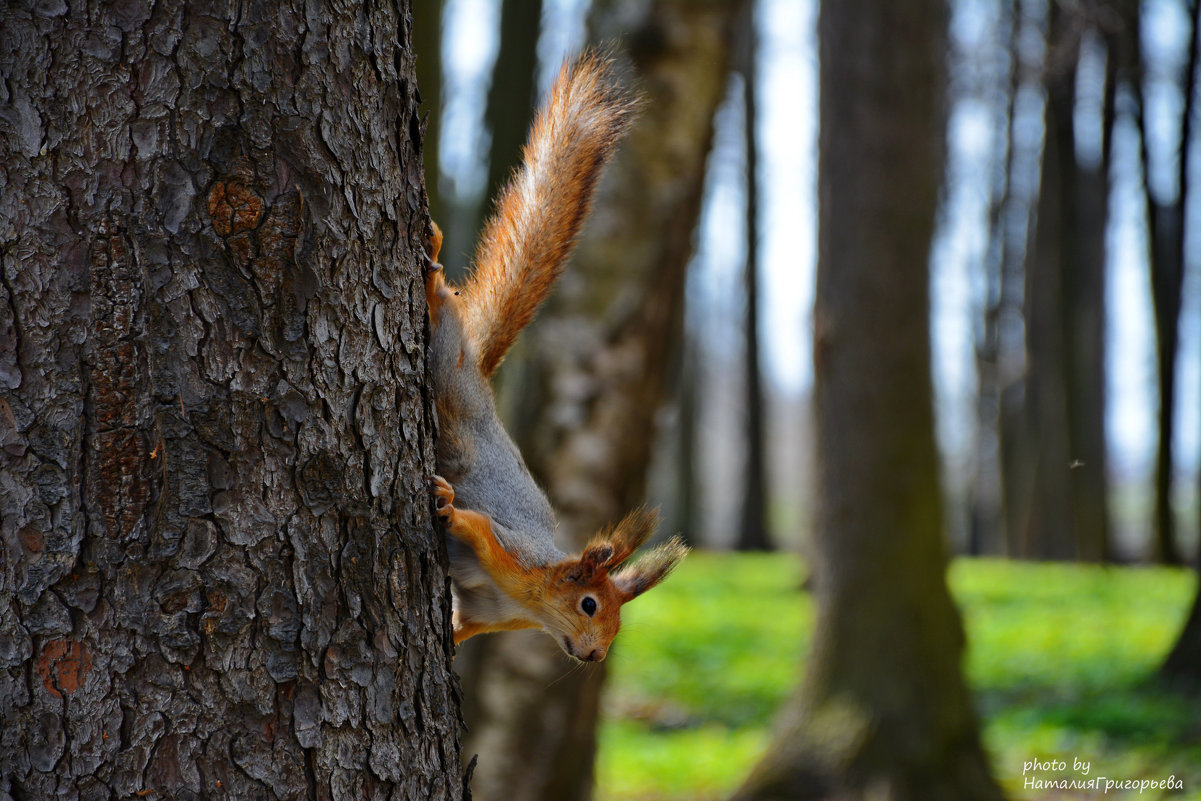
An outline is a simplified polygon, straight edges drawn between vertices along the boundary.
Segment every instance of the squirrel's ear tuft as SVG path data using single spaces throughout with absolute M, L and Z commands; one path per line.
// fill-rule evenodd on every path
M 567 580 L 579 583 L 591 583 L 599 575 L 603 576 L 629 558 L 636 549 L 646 542 L 658 527 L 659 511 L 642 507 L 631 512 L 616 525 L 597 534 L 588 545 L 578 559 L 567 568 L 565 575 Z
M 640 507 L 630 512 L 614 528 L 599 535 L 597 539 L 603 539 L 612 542 L 615 552 L 610 565 L 616 566 L 625 561 L 655 533 L 659 523 L 659 510 Z
M 617 587 L 624 603 L 652 588 L 663 580 L 687 554 L 689 549 L 677 534 L 667 542 L 655 548 L 641 558 L 635 563 L 622 569 L 611 577 Z
M 614 550 L 611 544 L 607 541 L 594 539 L 585 549 L 578 559 L 567 568 L 564 578 L 568 581 L 585 584 L 593 582 L 597 575 L 606 573 L 612 562 Z
M 590 573 L 594 573 L 608 567 L 614 555 L 614 550 L 610 542 L 591 542 L 580 557 L 580 564 Z

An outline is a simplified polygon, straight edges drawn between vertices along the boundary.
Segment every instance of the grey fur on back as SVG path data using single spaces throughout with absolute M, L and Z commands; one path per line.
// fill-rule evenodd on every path
M 437 471 L 454 487 L 456 507 L 489 515 L 497 541 L 523 564 L 531 567 L 554 564 L 568 557 L 554 545 L 555 518 L 548 499 L 529 473 L 519 451 L 498 419 L 491 388 L 475 366 L 476 352 L 464 336 L 462 322 L 455 304 L 447 303 L 442 306 L 441 317 L 432 334 L 432 374 L 440 427 L 437 452 Z M 451 562 L 451 574 L 460 604 L 471 608 L 473 617 L 496 619 L 497 612 L 521 610 L 488 578 L 471 549 L 447 535 L 447 544 Z

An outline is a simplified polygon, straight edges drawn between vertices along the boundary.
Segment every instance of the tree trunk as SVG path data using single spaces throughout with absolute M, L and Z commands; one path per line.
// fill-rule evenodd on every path
M 556 295 L 526 335 L 520 389 L 528 425 L 514 432 L 531 472 L 545 487 L 559 515 L 562 544 L 579 549 L 601 526 L 615 521 L 642 500 L 658 410 L 669 392 L 669 365 L 680 340 L 684 280 L 699 212 L 714 111 L 724 95 L 735 2 L 709 3 L 677 0 L 652 4 L 626 35 L 638 83 L 647 97 L 641 119 L 609 168 L 586 233 Z M 469 718 L 465 752 L 481 754 L 473 785 L 481 797 L 519 800 L 576 801 L 591 796 L 600 692 L 605 674 L 601 664 L 574 672 L 553 642 L 543 634 L 519 632 L 492 637 L 477 689 L 478 712 Z M 606 4 L 599 9 L 600 39 L 612 37 L 618 8 Z M 612 658 L 621 658 L 620 634 Z
M 1160 670 L 1160 675 L 1170 683 L 1196 691 L 1201 690 L 1201 582 L 1199 582 L 1192 608 L 1181 633 Z M 1178 203 L 1182 209 L 1186 198 L 1192 140 L 1190 120 L 1194 109 L 1193 94 L 1196 81 L 1198 24 L 1201 19 L 1201 4 L 1193 3 L 1189 53 L 1186 69 L 1184 118 L 1182 126 Z M 1170 558 L 1175 547 L 1175 536 L 1166 537 L 1161 531 L 1157 539 L 1159 557 Z M 1162 493 L 1164 501 L 1157 501 L 1157 510 L 1167 506 L 1167 512 L 1160 512 L 1159 517 L 1171 517 L 1168 503 L 1170 484 L 1160 475 L 1159 482 L 1169 484 L 1165 488 L 1157 488 L 1157 497 Z M 1161 451 L 1171 436 L 1171 426 L 1168 422 L 1168 432 L 1164 433 L 1165 422 L 1162 418 L 1164 407 L 1161 402 Z M 1162 473 L 1165 469 L 1164 464 L 1171 465 L 1171 459 L 1161 455 L 1159 469 Z M 1185 232 L 1182 218 L 1179 245 L 1182 255 Z M 1201 553 L 1197 553 L 1196 568 L 1201 571 Z M 1165 368 L 1161 353 L 1161 371 Z M 1161 395 L 1168 397 L 1165 390 L 1161 389 Z
M 1025 441 L 1031 443 L 1032 471 L 1030 506 L 1019 532 L 1019 557 L 1068 560 L 1076 557 L 1070 466 L 1073 462 L 1069 438 L 1069 418 L 1065 368 L 1068 347 L 1063 316 L 1070 288 L 1065 286 L 1066 272 L 1064 265 L 1076 258 L 1074 232 L 1075 141 L 1073 127 L 1075 70 L 1078 54 L 1078 37 L 1071 31 L 1066 36 L 1058 7 L 1053 5 L 1043 79 L 1046 92 L 1044 143 L 1036 211 L 1026 263 L 1025 304 L 1027 367 L 1023 424 Z
M 1160 675 L 1168 684 L 1192 691 L 1201 691 L 1201 585 L 1199 585 L 1191 610 L 1180 635 L 1160 670 Z
M 1110 159 L 1113 126 L 1116 69 L 1114 54 L 1109 51 L 1098 98 L 1077 96 L 1081 88 L 1074 69 L 1070 110 L 1094 106 L 1093 100 L 1099 99 L 1100 150 L 1095 161 L 1082 161 L 1073 141 L 1074 179 L 1065 197 L 1071 205 L 1063 211 L 1072 215 L 1073 258 L 1062 263 L 1065 291 L 1061 318 L 1065 344 L 1064 377 L 1068 415 L 1069 474 L 1076 557 L 1086 561 L 1108 561 L 1111 557 L 1105 411 L 1106 402 L 1105 367 L 1106 336 L 1105 305 Z
M 882 3 L 842 0 L 822 4 L 819 26 L 821 76 L 819 154 L 820 220 L 814 351 L 818 432 L 818 517 L 812 546 L 817 621 L 806 677 L 796 696 L 785 706 L 767 754 L 735 797 L 739 799 L 1000 799 L 979 741 L 970 697 L 959 668 L 964 634 L 945 582 L 946 559 L 930 386 L 928 262 L 943 166 L 945 61 L 945 7 L 939 2 Z
M 745 0 L 741 24 L 740 70 L 743 76 L 746 228 L 746 260 L 744 266 L 744 286 L 746 297 L 746 315 L 744 319 L 747 465 L 744 476 L 741 524 L 736 545 L 739 550 L 770 550 L 772 546 L 766 520 L 768 486 L 764 434 L 764 418 L 765 414 L 760 363 L 759 304 L 758 211 L 756 81 L 755 61 L 758 55 L 757 40 L 755 28 L 755 0 Z
M 678 441 L 673 461 L 677 474 L 674 481 L 676 488 L 674 513 L 666 516 L 668 527 L 678 532 L 686 543 L 693 547 L 700 545 L 698 537 L 698 525 L 696 460 L 698 429 L 697 419 L 699 386 L 699 379 L 697 367 L 697 351 L 699 347 L 695 334 L 689 331 L 687 303 L 686 301 L 685 319 L 676 392 Z
M 1008 74 L 994 85 L 981 91 L 995 91 L 1005 98 L 997 117 L 993 134 L 993 158 L 1002 169 L 993 166 L 989 171 L 988 246 L 981 262 L 985 292 L 984 305 L 975 341 L 975 352 L 978 383 L 973 451 L 974 457 L 971 485 L 967 552 L 972 556 L 1002 554 L 1006 552 L 1001 436 L 1001 398 L 1007 377 L 1003 368 L 1001 321 L 1004 308 L 1005 268 L 1009 253 L 1008 219 L 1014 213 L 1015 191 L 1010 175 L 1018 162 L 1016 142 L 1013 133 L 1016 94 L 1019 86 L 1021 71 L 1011 55 Z M 1020 19 L 1015 6 L 1003 4 L 1000 9 L 998 42 L 995 47 L 1013 54 Z
M 1108 190 L 1108 145 L 1112 121 L 1113 58 L 1109 58 L 1101 90 L 1101 150 L 1096 164 L 1079 162 L 1074 118 L 1078 111 L 1078 68 L 1087 20 L 1077 11 L 1052 4 L 1043 79 L 1046 91 L 1044 144 L 1036 216 L 1026 272 L 1026 345 L 1028 357 L 1023 435 L 1034 458 L 1029 512 L 1020 530 L 1018 555 L 1040 558 L 1102 560 L 1109 556 L 1108 504 L 1104 418 L 1104 300 Z
M 366 9 L 281 5 L 90 4 L 69 14 L 66 3 L 46 2 L 31 11 L 5 6 L 0 61 L 0 259 L 0 460 L 0 798 L 460 798 L 458 724 L 443 540 L 432 531 L 424 479 L 433 466 L 432 406 L 427 388 L 420 245 L 427 224 L 407 4 Z
M 537 98 L 536 85 L 538 62 L 538 46 L 541 30 L 542 0 L 505 0 L 501 3 L 498 54 L 492 72 L 485 113 L 485 122 L 490 135 L 487 183 L 483 197 L 476 203 L 470 231 L 463 242 L 476 242 L 483 224 L 492 211 L 492 205 L 520 162 L 524 145 L 532 120 Z
M 1026 56 L 1017 43 L 1032 32 L 1028 0 L 1020 0 L 1014 4 L 1011 40 L 1011 58 L 1016 61 L 1012 78 L 1008 126 L 1009 148 L 1001 224 L 1000 282 L 997 307 L 998 445 L 1006 555 L 1017 556 L 1024 554 L 1025 531 L 1030 514 L 1038 439 L 1025 423 L 1029 357 L 1026 346 L 1027 310 L 1024 298 L 1027 255 L 1030 248 L 1029 231 L 1033 223 L 1040 163 L 1041 144 L 1021 135 L 1023 129 L 1036 123 L 1030 103 L 1022 101 L 1026 89 L 1042 82 L 1041 65 Z
M 1185 204 L 1189 170 L 1191 120 L 1197 58 L 1198 2 L 1192 4 L 1192 22 L 1182 92 L 1183 104 L 1179 144 L 1178 189 L 1175 199 L 1158 198 L 1151 187 L 1149 142 L 1151 124 L 1144 109 L 1142 85 L 1145 64 L 1137 6 L 1126 7 L 1126 21 L 1133 52 L 1137 54 L 1134 88 L 1139 119 L 1146 208 L 1149 231 L 1151 285 L 1156 329 L 1159 403 L 1157 456 L 1155 467 L 1155 506 L 1153 550 L 1155 558 L 1166 564 L 1180 564 L 1182 560 L 1177 541 L 1174 511 L 1171 502 L 1173 475 L 1174 403 L 1180 317 L 1184 276 Z
M 444 0 L 414 0 L 413 15 L 413 48 L 416 59 L 416 73 L 421 102 L 420 112 L 427 125 L 423 137 L 423 158 L 430 217 L 446 226 L 449 215 L 441 190 L 440 143 L 442 128 L 440 117 L 444 103 L 442 97 L 443 79 L 442 56 L 443 14 Z

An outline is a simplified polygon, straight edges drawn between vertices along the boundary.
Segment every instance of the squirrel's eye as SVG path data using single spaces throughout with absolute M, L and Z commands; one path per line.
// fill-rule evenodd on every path
M 597 603 L 591 596 L 585 596 L 581 601 L 581 608 L 584 613 L 590 617 L 593 616 L 597 609 Z

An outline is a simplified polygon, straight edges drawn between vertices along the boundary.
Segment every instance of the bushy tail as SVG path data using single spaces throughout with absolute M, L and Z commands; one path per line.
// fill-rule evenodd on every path
M 478 346 L 481 373 L 491 376 L 522 329 L 527 325 L 561 273 L 586 218 L 601 171 L 632 122 L 638 99 L 616 82 L 611 59 L 594 52 L 587 52 L 562 67 L 548 98 L 535 119 L 524 153 L 523 163 L 499 197 L 494 216 L 487 222 L 481 237 L 472 274 L 462 292 L 468 334 Z

